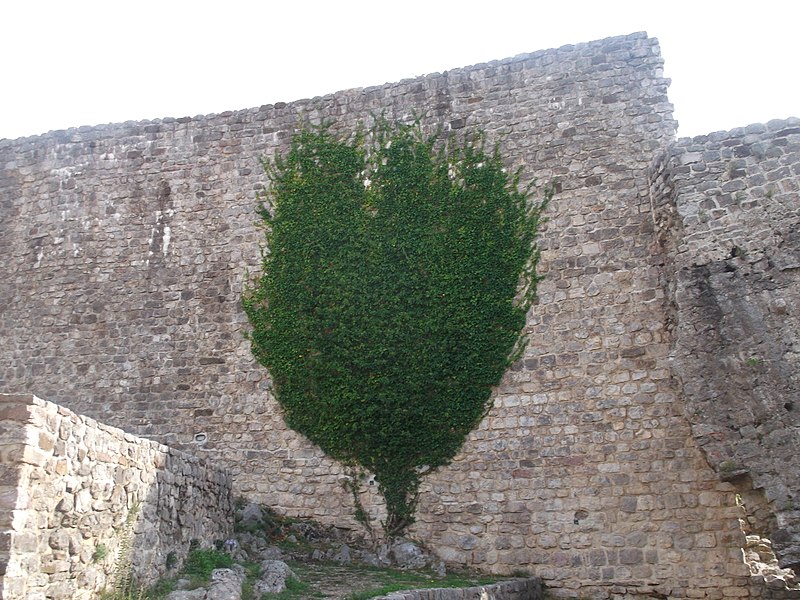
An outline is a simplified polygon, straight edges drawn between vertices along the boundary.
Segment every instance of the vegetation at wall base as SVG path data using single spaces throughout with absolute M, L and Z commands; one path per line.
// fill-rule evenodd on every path
M 134 528 L 140 512 L 140 503 L 136 502 L 129 510 L 124 523 L 119 532 L 119 543 L 114 563 L 113 584 L 110 588 L 100 593 L 101 600 L 142 600 L 145 596 L 145 591 L 143 587 L 137 584 L 133 577 L 133 544 Z M 108 554 L 108 549 L 104 544 L 100 544 L 95 550 L 93 557 L 97 556 L 99 560 L 103 560 Z M 101 545 L 105 550 L 100 551 Z
M 526 313 L 535 296 L 537 251 L 534 242 L 542 211 L 552 193 L 548 188 L 540 202 L 531 202 L 530 187 L 520 188 L 520 173 L 508 174 L 498 151 L 487 152 L 481 132 L 461 138 L 423 135 L 421 126 L 378 121 L 373 128 L 346 139 L 337 138 L 327 126 L 304 129 L 294 136 L 289 152 L 266 165 L 271 184 L 260 211 L 266 234 L 262 274 L 245 293 L 242 301 L 252 327 L 250 337 L 254 356 L 269 370 L 287 424 L 347 466 L 373 473 L 387 505 L 386 533 L 398 536 L 413 520 L 421 475 L 449 462 L 489 408 L 492 389 L 522 349 Z
M 233 559 L 229 554 L 215 549 L 192 549 L 188 554 L 183 567 L 183 573 L 188 576 L 195 577 L 200 581 L 206 581 L 210 579 L 212 571 L 216 569 L 229 568 L 233 565 Z

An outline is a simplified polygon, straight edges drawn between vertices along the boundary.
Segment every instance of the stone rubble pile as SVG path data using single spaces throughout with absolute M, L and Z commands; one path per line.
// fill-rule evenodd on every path
M 444 564 L 440 559 L 413 542 L 402 538 L 381 544 L 374 551 L 368 548 L 363 537 L 355 533 L 306 521 L 293 521 L 280 518 L 258 504 L 251 503 L 237 509 L 236 516 L 239 533 L 225 544 L 225 549 L 237 563 L 259 562 L 259 577 L 253 584 L 254 597 L 259 598 L 264 594 L 278 594 L 286 590 L 289 578 L 299 579 L 283 559 L 305 562 L 335 562 L 345 565 L 356 563 L 373 566 L 415 570 L 430 569 L 443 577 L 446 571 Z M 179 580 L 176 590 L 167 595 L 166 600 L 240 600 L 242 587 L 247 575 L 241 564 L 235 564 L 232 568 L 213 570 L 209 585 L 194 589 L 187 589 L 192 583 L 186 579 Z M 285 552 L 273 542 L 282 539 L 297 545 L 296 549 Z
M 744 558 L 750 569 L 753 576 L 762 576 L 768 585 L 776 582 L 785 587 L 799 587 L 794 570 L 781 568 L 772 547 L 771 541 L 758 535 L 747 535 L 744 549 Z

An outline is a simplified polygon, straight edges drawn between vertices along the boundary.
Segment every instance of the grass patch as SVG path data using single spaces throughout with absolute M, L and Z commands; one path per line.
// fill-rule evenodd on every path
M 399 584 L 412 586 L 416 588 L 429 587 L 443 588 L 464 587 L 469 587 L 497 582 L 501 578 L 494 576 L 456 572 L 450 572 L 442 578 L 430 572 L 401 570 L 377 567 L 363 566 L 354 566 L 350 569 L 359 572 L 368 573 L 381 580 L 387 585 Z
M 326 596 L 317 590 L 313 590 L 310 584 L 299 580 L 295 578 L 291 577 L 286 581 L 286 589 L 282 592 L 278 594 L 270 594 L 269 597 L 272 600 L 297 600 L 315 598 L 322 598 Z
M 212 549 L 204 550 L 196 549 L 190 551 L 184 564 L 183 573 L 193 579 L 197 578 L 207 582 L 210 578 L 211 574 L 214 569 L 229 568 L 233 565 L 233 560 L 231 556 L 226 553 Z
M 501 577 L 461 572 L 453 572 L 441 578 L 430 572 L 407 571 L 361 565 L 342 565 L 330 562 L 316 562 L 312 563 L 287 561 L 298 577 L 287 579 L 287 589 L 279 594 L 264 595 L 271 600 L 309 600 L 329 597 L 332 590 L 336 590 L 349 600 L 366 600 L 402 590 L 432 588 L 460 588 L 491 584 L 505 578 Z M 181 576 L 189 576 L 192 581 L 191 588 L 207 585 L 213 568 L 229 568 L 232 562 L 226 554 L 213 550 L 195 550 L 191 551 Z M 175 587 L 177 578 L 166 578 L 159 581 L 152 587 L 127 596 L 104 596 L 112 600 L 163 600 Z M 242 587 L 242 600 L 261 600 L 254 591 L 254 585 L 260 574 L 260 564 L 253 562 L 243 563 L 247 576 Z
M 408 589 L 408 587 L 400 584 L 392 584 L 372 589 L 362 592 L 357 592 L 348 596 L 346 600 L 367 600 L 375 597 L 384 596 L 390 593 Z
M 393 592 L 412 589 L 439 588 L 462 588 L 495 583 L 498 579 L 485 577 L 477 578 L 466 578 L 457 575 L 449 576 L 439 579 L 431 578 L 422 574 L 418 574 L 403 572 L 390 572 L 386 572 L 387 579 L 395 579 L 396 581 L 349 595 L 346 600 L 365 600 L 386 595 Z
M 160 600 L 167 597 L 171 592 L 175 590 L 177 581 L 172 578 L 160 579 L 154 586 L 153 586 L 146 591 L 145 596 L 146 600 Z
M 345 566 L 333 563 L 299 563 L 291 562 L 291 568 L 308 587 L 304 590 L 304 595 L 286 595 L 286 599 L 312 598 L 320 597 L 320 591 L 329 591 L 335 587 L 347 593 L 346 600 L 364 600 L 403 590 L 433 588 L 452 588 L 471 587 L 498 582 L 502 577 L 455 572 L 441 578 L 430 572 L 407 571 L 359 565 L 351 565 Z

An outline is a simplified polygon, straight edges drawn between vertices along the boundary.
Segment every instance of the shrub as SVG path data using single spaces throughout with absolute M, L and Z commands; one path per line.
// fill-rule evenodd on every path
M 293 139 L 288 154 L 265 166 L 272 183 L 260 212 L 267 232 L 262 274 L 244 294 L 243 304 L 252 326 L 250 337 L 254 356 L 269 369 L 287 424 L 319 445 L 327 454 L 351 466 L 373 472 L 388 508 L 387 533 L 397 535 L 412 522 L 421 473 L 448 463 L 489 408 L 491 391 L 523 347 L 521 333 L 536 286 L 535 268 L 538 256 L 534 242 L 542 210 L 551 193 L 548 188 L 541 203 L 530 203 L 530 188 L 520 189 L 520 173 L 507 174 L 498 151 L 487 152 L 481 134 L 459 140 L 423 135 L 420 125 L 393 125 L 380 119 L 374 128 L 345 141 L 334 136 L 328 127 L 301 130 Z

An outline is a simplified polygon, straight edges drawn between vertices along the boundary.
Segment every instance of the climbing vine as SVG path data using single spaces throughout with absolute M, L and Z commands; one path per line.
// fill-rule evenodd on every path
M 394 124 L 381 120 L 371 129 L 346 140 L 336 137 L 328 127 L 306 128 L 295 135 L 288 153 L 265 165 L 271 184 L 260 213 L 267 231 L 262 273 L 242 298 L 252 329 L 250 336 L 254 356 L 269 369 L 287 424 L 319 445 L 329 455 L 349 466 L 372 471 L 388 508 L 387 534 L 397 535 L 413 522 L 421 474 L 450 462 L 489 408 L 491 391 L 521 349 L 525 315 L 535 295 L 537 251 L 534 241 L 542 210 L 552 194 L 548 189 L 540 202 L 531 202 L 530 187 L 520 187 L 520 173 L 507 174 L 498 151 L 487 151 L 481 135 L 458 139 L 424 135 L 419 125 Z

